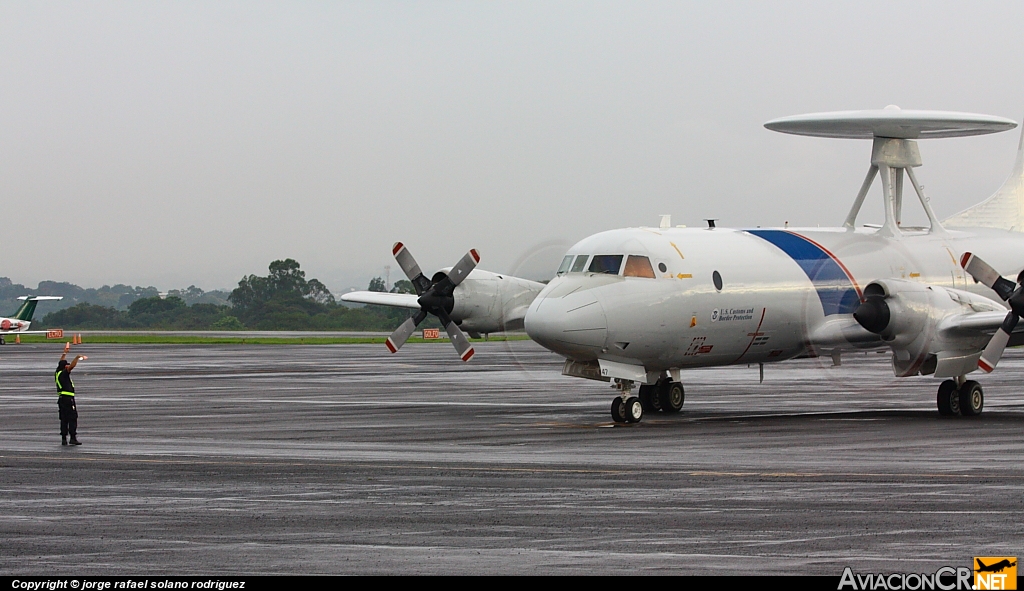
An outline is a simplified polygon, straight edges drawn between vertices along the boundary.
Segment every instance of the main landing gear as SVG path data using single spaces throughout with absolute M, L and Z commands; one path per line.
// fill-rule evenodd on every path
M 937 395 L 937 404 L 940 415 L 945 416 L 976 416 L 981 414 L 984 406 L 984 398 L 982 386 L 977 381 L 960 379 L 958 380 L 945 380 L 939 387 Z
M 685 398 L 683 385 L 668 378 L 663 378 L 654 385 L 640 385 L 637 397 L 632 394 L 633 382 L 628 380 L 616 380 L 613 386 L 620 390 L 621 394 L 611 401 L 611 415 L 614 422 L 621 423 L 639 423 L 645 412 L 654 412 L 677 413 L 681 411 Z

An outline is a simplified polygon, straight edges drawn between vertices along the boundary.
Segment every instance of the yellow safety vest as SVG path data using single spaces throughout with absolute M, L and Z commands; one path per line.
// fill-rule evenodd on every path
M 59 395 L 75 396 L 75 392 L 69 392 L 61 390 L 61 385 L 59 380 L 59 376 L 62 370 L 57 370 L 55 373 L 55 380 L 57 389 Z M 74 384 L 70 376 L 70 373 L 68 373 L 68 378 L 73 388 Z

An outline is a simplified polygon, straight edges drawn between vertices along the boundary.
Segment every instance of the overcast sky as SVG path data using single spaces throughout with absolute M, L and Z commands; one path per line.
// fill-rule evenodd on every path
M 524 258 L 557 260 L 568 245 L 594 232 L 624 226 L 657 225 L 659 214 L 671 213 L 675 224 L 699 225 L 710 216 L 729 226 L 841 225 L 868 167 L 870 142 L 785 136 L 762 128 L 772 118 L 808 112 L 885 107 L 967 111 L 1024 118 L 1024 2 L 1003 2 L 648 2 L 141 2 L 0 2 L 0 197 L 4 206 L 0 274 L 33 287 L 39 280 L 65 280 L 89 287 L 118 283 L 179 287 L 232 288 L 244 274 L 266 274 L 269 261 L 290 256 L 334 291 L 365 284 L 391 264 L 391 243 L 402 239 L 428 272 L 454 263 L 470 247 L 481 251 L 481 268 L 512 273 Z M 922 141 L 923 168 L 918 172 L 941 218 L 990 196 L 1010 171 L 1019 135 L 1016 131 L 984 137 Z M 869 214 L 881 220 L 877 186 Z

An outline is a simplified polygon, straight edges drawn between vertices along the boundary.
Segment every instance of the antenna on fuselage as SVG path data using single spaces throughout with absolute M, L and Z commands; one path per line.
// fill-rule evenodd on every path
M 712 229 L 716 228 L 716 223 L 717 219 L 708 219 L 704 220 L 706 221 L 708 225 L 708 229 Z
M 849 111 L 807 114 L 777 119 L 765 123 L 766 128 L 783 133 L 820 137 L 854 139 L 873 139 L 870 167 L 855 201 L 843 225 L 851 231 L 876 174 L 881 176 L 885 214 L 885 222 L 878 232 L 894 238 L 901 235 L 900 226 L 902 217 L 903 175 L 905 171 L 929 220 L 931 233 L 944 231 L 912 169 L 922 164 L 916 139 L 963 137 L 1012 130 L 1017 124 L 1012 120 L 1000 117 L 967 113 L 937 111 L 903 110 L 891 104 L 882 110 Z

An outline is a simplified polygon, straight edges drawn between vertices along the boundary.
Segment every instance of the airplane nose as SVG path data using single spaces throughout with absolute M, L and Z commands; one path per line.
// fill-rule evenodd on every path
M 607 330 L 607 322 L 604 310 L 600 302 L 594 295 L 592 290 L 586 290 L 561 297 L 538 297 L 531 306 L 525 318 L 525 326 L 527 333 L 532 339 L 548 349 L 579 360 L 595 359 L 606 346 Z

